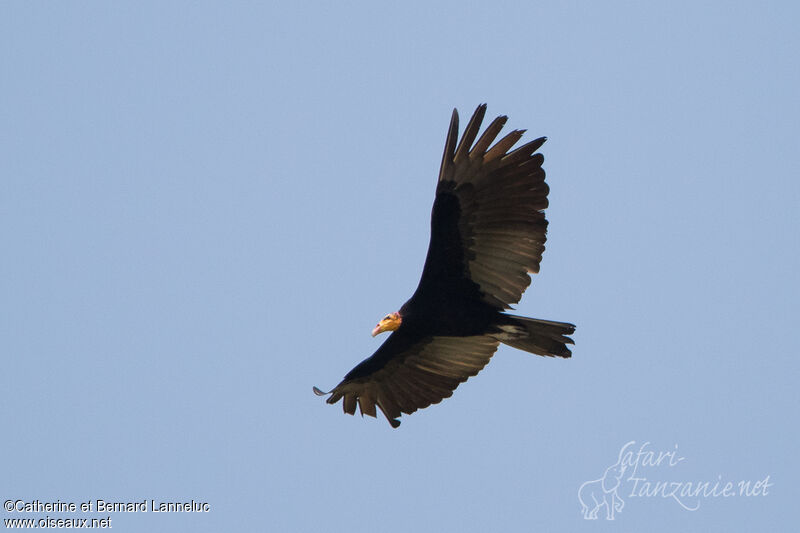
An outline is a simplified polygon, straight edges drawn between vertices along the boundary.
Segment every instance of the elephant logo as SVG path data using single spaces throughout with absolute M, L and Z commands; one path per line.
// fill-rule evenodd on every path
M 600 509 L 605 506 L 607 520 L 614 520 L 615 512 L 621 512 L 624 506 L 624 502 L 618 493 L 619 483 L 626 469 L 621 456 L 617 463 L 609 467 L 601 478 L 583 483 L 578 490 L 578 496 L 581 506 L 581 510 L 585 520 L 597 520 Z

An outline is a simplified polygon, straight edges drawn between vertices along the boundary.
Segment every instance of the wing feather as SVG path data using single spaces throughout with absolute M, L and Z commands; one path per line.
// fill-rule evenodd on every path
M 376 401 L 374 396 L 370 395 L 370 387 L 365 387 L 363 395 L 358 397 L 360 411 L 363 415 L 367 415 L 372 417 L 376 417 Z
M 454 108 L 451 118 L 440 168 L 439 181 L 451 180 L 454 174 L 452 162 L 454 156 L 456 143 L 458 138 L 458 132 L 459 118 L 457 110 Z
M 478 133 L 486 111 L 486 104 L 481 104 L 476 110 L 466 127 L 455 153 L 454 160 L 458 161 L 465 157 L 469 152 L 470 148 Z
M 470 153 L 470 158 L 482 157 L 483 155 L 502 129 L 507 120 L 507 116 L 499 116 L 490 124 L 475 144 Z

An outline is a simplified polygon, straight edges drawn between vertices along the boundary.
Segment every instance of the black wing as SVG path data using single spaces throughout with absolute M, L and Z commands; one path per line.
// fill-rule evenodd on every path
M 519 300 L 531 281 L 529 274 L 538 272 L 546 238 L 547 222 L 544 215 L 549 190 L 542 167 L 543 156 L 535 152 L 546 140 L 543 136 L 508 152 L 523 135 L 524 130 L 513 130 L 490 148 L 508 118 L 504 116 L 496 118 L 475 143 L 487 107 L 483 104 L 477 107 L 457 147 L 458 113 L 454 109 L 445 146 L 431 219 L 431 238 L 424 268 L 415 296 L 424 301 L 437 300 L 436 291 L 476 291 L 477 296 L 485 302 L 500 309 L 507 309 Z
M 499 341 L 487 336 L 461 337 L 427 337 L 420 339 L 407 335 L 401 329 L 391 334 L 374 355 L 355 367 L 329 394 L 313 388 L 318 395 L 331 394 L 326 403 L 334 404 L 342 398 L 344 412 L 353 415 L 358 404 L 362 415 L 376 416 L 376 404 L 393 427 L 399 427 L 400 421 L 396 419 L 403 413 L 409 414 L 449 397 L 459 384 L 478 373 L 489 361 L 497 348 Z

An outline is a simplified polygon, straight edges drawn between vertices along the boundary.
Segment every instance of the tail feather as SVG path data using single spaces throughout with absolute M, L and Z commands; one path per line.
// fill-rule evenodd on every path
M 515 348 L 542 356 L 555 356 L 565 358 L 571 357 L 571 352 L 567 345 L 575 342 L 569 337 L 575 330 L 575 325 L 568 323 L 559 322 L 509 315 L 504 315 L 508 320 L 507 324 L 499 327 L 504 332 L 496 337 L 500 341 Z

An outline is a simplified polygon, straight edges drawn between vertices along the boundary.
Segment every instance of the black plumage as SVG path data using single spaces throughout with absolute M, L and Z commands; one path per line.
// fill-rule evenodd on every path
M 410 414 L 450 396 L 457 386 L 484 368 L 501 342 L 538 355 L 568 358 L 575 325 L 510 315 L 502 312 L 518 302 L 531 281 L 529 274 L 538 272 L 546 238 L 547 222 L 544 215 L 549 191 L 542 166 L 543 156 L 536 152 L 546 140 L 543 136 L 508 152 L 521 138 L 525 130 L 514 130 L 492 146 L 508 117 L 497 117 L 476 141 L 486 109 L 486 104 L 478 106 L 458 143 L 458 113 L 454 109 L 447 137 L 431 217 L 431 239 L 420 282 L 412 297 L 394 314 L 388 315 L 375 331 L 395 330 L 377 351 L 349 372 L 329 394 L 313 388 L 318 395 L 331 394 L 327 401 L 332 404 L 342 400 L 345 413 L 354 414 L 358 403 L 361 413 L 376 417 L 376 404 L 395 428 L 402 413 Z

